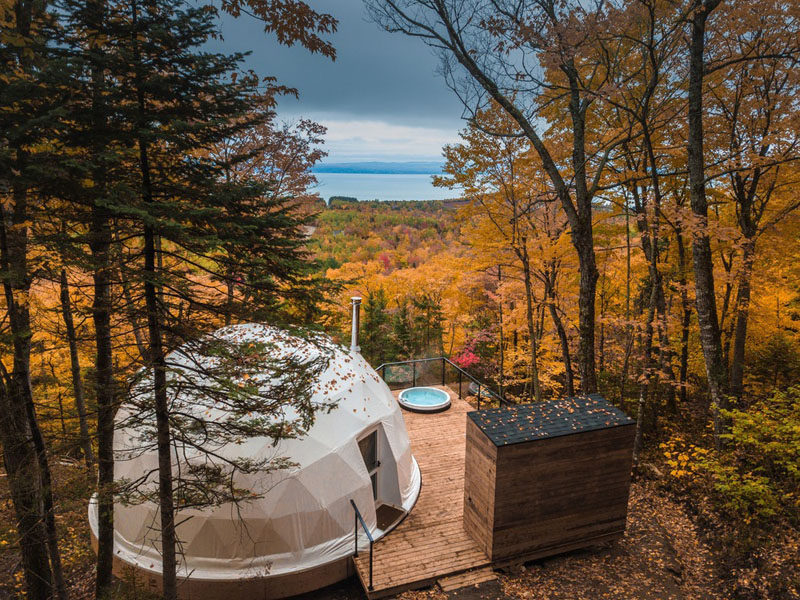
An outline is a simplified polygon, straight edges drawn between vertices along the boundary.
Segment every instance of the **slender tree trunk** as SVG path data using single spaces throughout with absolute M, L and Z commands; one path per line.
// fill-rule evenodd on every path
M 730 391 L 732 396 L 740 400 L 743 393 L 743 380 L 747 330 L 750 300 L 752 267 L 755 253 L 755 240 L 748 240 L 743 250 L 743 262 L 742 271 L 739 279 L 736 303 L 736 324 L 731 364 L 730 381 Z
M 652 343 L 654 332 L 653 323 L 655 316 L 654 292 L 652 292 L 645 331 L 642 341 L 643 354 L 642 365 L 642 380 L 639 385 L 639 395 L 633 454 L 634 464 L 638 465 L 639 458 L 643 444 L 643 434 L 650 406 L 649 398 L 653 383 L 653 376 Z
M 41 481 L 41 489 L 48 548 L 56 595 L 59 600 L 66 600 L 68 595 L 61 562 L 56 525 L 51 472 L 49 466 L 46 445 L 39 427 L 32 396 L 27 403 L 27 411 L 33 440 L 39 466 L 39 473 Z
M 147 363 L 147 346 L 142 334 L 142 327 L 139 322 L 136 306 L 131 289 L 130 283 L 127 279 L 121 254 L 118 258 L 118 271 L 120 283 L 122 290 L 127 318 L 131 326 L 134 339 L 140 358 L 143 363 Z M 119 247 L 119 242 L 117 238 L 117 244 Z
M 600 318 L 600 328 L 598 345 L 599 349 L 598 368 L 601 373 L 604 371 L 605 364 L 605 338 L 604 315 L 604 300 L 601 295 Z
M 517 248 L 518 253 L 522 263 L 525 289 L 526 295 L 526 317 L 529 337 L 530 339 L 530 369 L 533 395 L 538 403 L 542 399 L 538 372 L 537 357 L 537 341 L 536 330 L 534 320 L 533 290 L 529 258 L 527 252 L 527 248 L 524 244 L 521 248 Z
M 504 348 L 505 344 L 502 299 L 498 290 L 498 314 L 499 336 L 499 394 L 502 399 L 504 396 Z M 498 264 L 498 288 L 502 283 L 502 271 L 500 266 Z
M 45 532 L 50 564 L 50 571 L 57 598 L 63 600 L 67 598 L 66 586 L 64 581 L 55 522 L 52 482 L 45 442 L 37 419 L 31 384 L 31 368 L 30 361 L 32 326 L 28 301 L 32 280 L 28 270 L 27 252 L 28 246 L 28 231 L 26 222 L 30 217 L 28 210 L 28 197 L 29 191 L 25 185 L 16 185 L 13 190 L 13 214 L 10 232 L 3 213 L 3 235 L 2 263 L 5 273 L 4 282 L 7 308 L 13 341 L 14 355 L 13 361 L 14 381 L 10 386 L 15 391 L 28 420 L 28 429 L 38 465 L 39 486 L 38 491 L 41 499 Z M 17 148 L 17 167 L 24 172 L 25 153 L 21 148 Z
M 565 370 L 565 392 L 567 396 L 574 396 L 575 392 L 574 383 L 568 338 L 563 323 L 556 306 L 555 287 L 554 283 L 550 278 L 550 274 L 546 273 L 545 276 L 547 283 L 546 289 L 548 309 L 559 339 Z
M 105 597 L 112 583 L 114 514 L 114 455 L 113 451 L 115 404 L 115 388 L 113 372 L 113 356 L 111 322 L 112 301 L 111 296 L 111 275 L 112 269 L 110 257 L 112 239 L 109 213 L 96 202 L 92 208 L 92 220 L 90 229 L 91 247 L 94 263 L 94 298 L 92 310 L 96 341 L 95 376 L 95 392 L 97 400 L 98 476 L 97 504 L 98 508 L 98 548 L 96 594 L 99 599 Z
M 94 467 L 94 455 L 91 440 L 89 433 L 83 386 L 76 334 L 73 317 L 66 269 L 62 267 L 60 277 L 60 299 L 63 319 L 65 324 L 66 333 L 69 349 L 71 373 L 72 378 L 74 399 L 79 421 L 80 443 L 87 469 L 91 472 Z
M 629 200 L 625 195 L 625 220 L 626 242 L 626 279 L 625 314 L 627 339 L 620 377 L 620 404 L 624 401 L 627 384 L 629 363 L 633 345 L 633 328 L 631 322 L 631 309 L 630 305 L 631 293 L 631 249 Z
M 17 302 L 19 295 L 26 299 L 30 284 L 27 268 L 27 226 L 26 191 L 15 190 L 12 216 L 7 216 L 4 204 L 0 208 L 0 255 L 2 259 L 2 280 L 13 343 L 13 365 L 10 373 L 3 369 L 0 421 L 0 434 L 2 438 L 4 463 L 16 516 L 19 543 L 27 595 L 34 600 L 48 600 L 53 596 L 53 574 L 49 556 L 48 537 L 43 509 L 42 484 L 39 457 L 31 428 L 28 409 L 32 402 L 30 383 L 30 351 L 31 335 L 28 302 Z
M 719 410 L 726 407 L 725 388 L 727 381 L 725 364 L 723 360 L 721 338 L 716 304 L 712 255 L 707 227 L 708 223 L 708 205 L 706 197 L 703 146 L 703 89 L 705 34 L 707 20 L 710 14 L 719 4 L 721 0 L 699 0 L 690 19 L 691 29 L 689 60 L 688 109 L 688 166 L 691 208 L 701 228 L 693 233 L 693 260 L 695 276 L 696 302 L 701 341 L 709 387 L 716 445 L 721 447 L 721 437 L 725 427 Z
M 638 409 L 634 445 L 634 463 L 637 465 L 643 442 L 643 432 L 650 407 L 650 396 L 655 386 L 654 379 L 655 363 L 652 350 L 654 334 L 654 323 L 659 302 L 659 292 L 661 280 L 659 271 L 657 267 L 657 246 L 650 239 L 649 249 L 646 253 L 649 259 L 649 267 L 651 279 L 650 283 L 651 287 L 645 331 L 642 342 L 642 375 L 640 384 Z M 645 234 L 643 234 L 643 247 L 644 245 Z
M 734 263 L 735 254 L 733 251 L 727 261 L 722 251 L 722 262 L 725 273 L 725 282 L 722 307 L 719 317 L 719 328 L 721 333 L 721 337 L 723 364 L 729 367 L 730 363 L 730 351 L 731 343 L 736 325 L 736 321 L 735 308 L 733 311 L 731 305 L 731 300 L 733 296 L 734 284 L 732 274 Z M 732 312 L 730 322 L 728 322 L 728 317 L 729 311 Z
M 59 419 L 61 427 L 62 434 L 62 438 L 67 441 L 68 437 L 68 434 L 65 415 L 64 408 L 62 393 L 59 391 L 57 395 L 59 410 Z
M 568 396 L 574 396 L 575 392 L 573 375 L 570 354 L 569 343 L 563 323 L 553 301 L 549 304 L 550 314 L 555 326 L 560 343 L 565 370 L 565 391 Z
M 104 28 L 106 5 L 105 0 L 91 0 L 87 7 L 87 23 L 98 39 L 93 39 L 89 49 L 89 57 L 91 64 L 92 96 L 91 112 L 92 124 L 92 143 L 91 152 L 94 189 L 89 228 L 89 245 L 92 256 L 94 298 L 92 306 L 92 315 L 95 332 L 95 392 L 97 404 L 97 449 L 98 481 L 97 485 L 98 549 L 95 594 L 98 599 L 106 598 L 111 594 L 114 547 L 114 425 L 116 393 L 114 374 L 111 317 L 113 308 L 112 297 L 112 276 L 113 272 L 112 249 L 113 241 L 110 209 L 105 204 L 107 191 L 105 158 L 107 129 L 107 111 L 105 97 L 105 74 L 103 42 L 100 36 Z
M 689 346 L 691 315 L 691 304 L 689 300 L 688 289 L 687 270 L 685 244 L 682 233 L 682 231 L 679 227 L 676 231 L 677 244 L 679 257 L 679 284 L 681 288 L 681 302 L 682 310 L 681 333 L 681 350 L 679 376 L 680 396 L 680 400 L 681 406 L 685 406 L 687 401 L 688 391 L 688 368 Z
M 148 356 L 153 372 L 154 394 L 157 436 L 160 523 L 161 527 L 162 593 L 164 600 L 177 600 L 177 576 L 175 510 L 173 492 L 171 437 L 167 385 L 167 368 L 163 340 L 161 319 L 160 294 L 162 266 L 156 232 L 149 222 L 144 225 L 144 289 L 147 314 L 149 341 Z M 147 143 L 143 137 L 139 137 L 138 141 L 143 199 L 147 208 L 153 204 L 153 196 Z M 139 75 L 136 75 L 140 130 L 146 126 L 145 115 L 145 98 Z M 137 39 L 133 38 L 134 59 L 138 69 L 141 62 Z M 132 15 L 134 26 L 137 21 L 137 6 L 135 1 L 132 5 Z
M 231 276 L 230 275 L 226 282 L 226 302 L 227 310 L 225 311 L 224 320 L 225 325 L 227 326 L 231 324 L 231 320 L 232 312 L 234 301 L 234 284 Z
M 55 585 L 55 596 L 62 600 L 67 598 L 55 528 L 51 479 L 46 449 L 36 416 L 32 390 L 30 360 L 32 331 L 30 313 L 30 293 L 32 281 L 28 263 L 29 222 L 32 218 L 28 202 L 30 191 L 26 180 L 29 157 L 22 143 L 15 140 L 10 146 L 13 153 L 13 166 L 19 175 L 12 180 L 10 197 L 11 215 L 6 215 L 5 201 L 0 207 L 0 270 L 13 349 L 12 371 L 9 375 L 3 365 L 3 404 L 0 416 L 4 461 L 17 516 L 19 540 L 27 594 L 34 599 L 49 598 Z M 43 9 L 34 2 L 21 1 L 14 4 L 13 32 L 25 43 L 16 47 L 15 62 L 23 73 L 35 70 L 27 42 L 31 35 L 34 14 Z
M 157 434 L 159 485 L 159 499 L 161 534 L 162 580 L 162 593 L 164 600 L 175 600 L 177 596 L 177 576 L 175 514 L 173 492 L 172 459 L 167 390 L 165 353 L 163 348 L 159 306 L 156 285 L 155 248 L 153 227 L 145 226 L 145 298 L 148 315 L 149 351 L 150 361 L 154 375 L 154 392 Z

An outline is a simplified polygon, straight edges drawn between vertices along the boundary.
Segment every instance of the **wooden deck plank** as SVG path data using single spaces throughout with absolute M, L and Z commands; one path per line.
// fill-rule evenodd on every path
M 465 455 L 466 413 L 473 408 L 446 387 L 439 387 L 451 395 L 451 407 L 446 411 L 434 414 L 403 412 L 413 453 L 419 465 L 422 477 L 421 494 L 415 506 L 399 526 L 374 545 L 373 591 L 366 590 L 369 579 L 369 552 L 362 552 L 354 561 L 359 577 L 370 599 L 379 598 L 430 585 L 442 578 L 489 566 L 489 559 L 463 528 L 464 459 Z

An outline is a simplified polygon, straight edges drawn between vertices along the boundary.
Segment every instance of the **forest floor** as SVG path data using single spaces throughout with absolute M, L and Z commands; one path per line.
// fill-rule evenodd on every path
M 680 504 L 668 498 L 649 482 L 637 482 L 632 485 L 627 528 L 624 538 L 613 544 L 570 553 L 530 563 L 506 573 L 500 573 L 497 581 L 446 593 L 436 588 L 401 594 L 400 600 L 593 600 L 599 599 L 666 600 L 723 599 L 722 582 L 716 577 L 713 557 L 687 512 Z M 364 597 L 357 582 L 346 582 L 315 594 L 312 600 L 356 600 Z
M 648 482 L 637 482 L 632 486 L 627 530 L 624 538 L 615 543 L 534 562 L 498 575 L 497 581 L 446 593 L 435 588 L 402 594 L 400 600 L 518 600 L 593 600 L 597 599 L 678 600 L 722 598 L 721 583 L 716 577 L 713 558 L 688 514 L 681 505 L 666 497 Z M 93 595 L 93 554 L 90 548 L 86 512 L 89 486 L 82 469 L 77 466 L 56 463 L 54 470 L 58 493 L 58 525 L 64 551 L 63 560 L 74 600 L 89 600 Z M 22 585 L 18 578 L 19 560 L 14 547 L 13 513 L 4 476 L 0 479 L 0 600 L 18 598 Z M 353 579 L 310 595 L 308 600 L 363 600 L 363 594 L 358 583 Z M 145 598 L 141 593 L 134 594 L 122 584 L 113 597 L 128 600 Z

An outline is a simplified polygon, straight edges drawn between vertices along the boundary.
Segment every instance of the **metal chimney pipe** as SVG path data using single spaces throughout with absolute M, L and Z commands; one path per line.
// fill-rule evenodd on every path
M 360 348 L 358 342 L 360 330 L 360 307 L 362 299 L 361 297 L 352 297 L 352 314 L 351 337 L 351 344 L 350 351 L 356 353 L 360 353 Z

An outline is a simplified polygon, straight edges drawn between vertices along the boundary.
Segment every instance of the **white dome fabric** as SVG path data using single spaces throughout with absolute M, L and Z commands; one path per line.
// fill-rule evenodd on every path
M 282 440 L 274 447 L 272 438 L 257 438 L 222 447 L 225 455 L 261 458 L 268 456 L 285 457 L 298 466 L 269 473 L 237 476 L 236 485 L 262 496 L 250 502 L 199 510 L 182 510 L 175 515 L 181 555 L 180 575 L 198 579 L 223 580 L 280 575 L 316 567 L 345 557 L 353 552 L 354 512 L 349 500 L 355 501 L 374 537 L 379 538 L 371 480 L 357 441 L 373 431 L 377 431 L 380 468 L 378 499 L 410 511 L 419 494 L 420 470 L 412 454 L 401 410 L 386 384 L 359 354 L 334 347 L 330 360 L 315 389 L 314 402 L 338 404 L 332 411 L 320 410 L 307 434 L 297 439 Z M 149 502 L 136 505 L 115 504 L 115 556 L 132 565 L 148 571 L 161 572 L 159 518 L 158 506 Z M 115 434 L 115 478 L 131 480 L 157 468 L 157 451 L 136 452 L 138 432 L 124 429 Z M 240 341 L 269 342 L 284 352 L 319 353 L 316 347 L 275 328 L 258 324 L 228 326 L 213 335 Z M 96 537 L 97 531 L 97 507 L 93 500 L 89 508 L 89 522 Z M 208 407 L 198 402 L 196 409 L 205 411 Z M 170 362 L 181 360 L 173 352 Z M 180 466 L 176 456 L 173 470 Z M 366 541 L 361 533 L 359 543 Z M 184 407 L 192 404 L 182 400 Z

